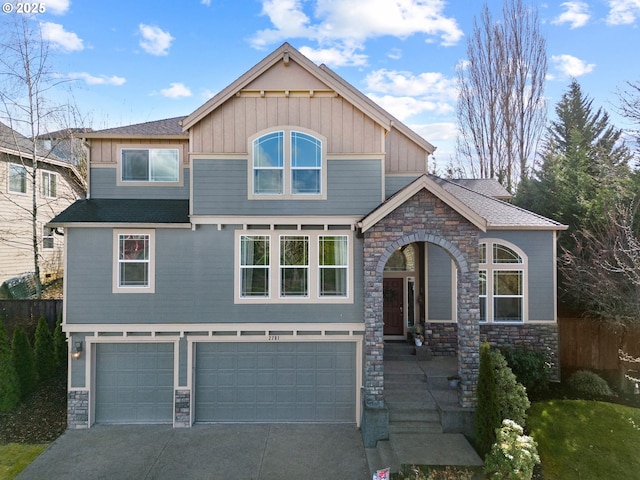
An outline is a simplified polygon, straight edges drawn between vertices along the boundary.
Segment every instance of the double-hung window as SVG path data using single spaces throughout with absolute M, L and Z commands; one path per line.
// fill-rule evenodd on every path
M 479 282 L 480 322 L 523 322 L 525 318 L 526 270 L 526 256 L 517 250 L 515 246 L 509 246 L 497 241 L 489 241 L 480 244 L 479 261 Z
M 170 183 L 177 183 L 180 179 L 180 174 L 179 149 L 175 148 L 121 148 L 121 163 L 120 167 L 121 175 L 120 181 L 124 184 L 129 182 Z
M 319 135 L 288 128 L 278 130 L 255 136 L 250 139 L 250 149 L 251 153 L 249 179 L 249 197 L 256 199 L 317 199 L 326 198 L 326 140 Z
M 151 293 L 155 290 L 154 246 L 155 236 L 152 230 L 135 230 L 127 231 L 117 229 L 114 233 L 114 293 L 122 293 L 126 292 L 135 293 Z
M 9 170 L 9 192 L 18 193 L 27 193 L 27 172 L 26 168 L 22 165 L 10 163 L 8 166 Z
M 42 245 L 43 249 L 48 249 L 46 250 L 54 249 L 55 245 L 54 236 L 54 229 L 51 228 L 44 225 L 43 230 Z
M 294 303 L 322 302 L 341 303 L 352 301 L 350 297 L 352 278 L 350 243 L 350 235 L 306 231 L 288 232 L 274 231 L 255 233 L 248 231 L 236 233 L 238 240 L 236 298 L 237 303 L 273 302 Z
M 46 198 L 57 198 L 57 190 L 56 186 L 57 182 L 57 176 L 54 172 L 44 171 L 42 173 L 42 196 Z

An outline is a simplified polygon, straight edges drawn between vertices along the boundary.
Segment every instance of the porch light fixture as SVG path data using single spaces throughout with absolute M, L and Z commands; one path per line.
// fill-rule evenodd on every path
M 71 354 L 72 358 L 77 360 L 81 357 L 83 346 L 82 348 L 82 343 L 82 341 L 75 342 L 75 347 Z

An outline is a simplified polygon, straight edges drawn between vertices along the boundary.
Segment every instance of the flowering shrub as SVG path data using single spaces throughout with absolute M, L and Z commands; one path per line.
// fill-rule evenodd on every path
M 505 419 L 502 423 L 502 427 L 496 430 L 496 440 L 486 457 L 484 471 L 490 479 L 508 479 L 531 480 L 534 467 L 540 460 L 537 450 L 537 445 L 533 438 L 525 435 L 522 427 L 511 420 Z

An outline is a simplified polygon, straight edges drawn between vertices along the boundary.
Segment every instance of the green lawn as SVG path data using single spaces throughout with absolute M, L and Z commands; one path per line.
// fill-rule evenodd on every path
M 534 403 L 529 410 L 527 424 L 530 432 L 537 442 L 542 464 L 544 478 L 570 480 L 608 479 L 608 480 L 640 478 L 640 409 L 609 403 L 581 400 L 553 400 Z
M 0 445 L 0 480 L 9 480 L 14 478 L 39 455 L 44 451 L 48 444 L 28 444 L 8 443 L 10 444 Z

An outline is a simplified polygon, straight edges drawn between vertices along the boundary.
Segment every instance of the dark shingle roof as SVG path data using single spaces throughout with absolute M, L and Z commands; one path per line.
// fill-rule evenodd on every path
M 505 200 L 506 199 L 511 199 L 512 195 L 495 179 L 480 179 L 467 178 L 463 179 L 452 179 L 449 181 L 462 186 L 481 194 L 492 197 Z
M 29 139 L 18 132 L 1 122 L 0 123 L 0 147 L 24 153 L 30 155 L 32 152 L 32 145 Z
M 84 199 L 75 202 L 62 212 L 52 219 L 49 223 L 58 225 L 80 223 L 104 223 L 169 224 L 190 223 L 189 216 L 189 200 L 139 199 Z
M 466 205 L 470 209 L 487 221 L 487 226 L 491 228 L 538 229 L 567 229 L 564 225 L 558 222 L 490 196 L 485 195 L 452 181 L 433 176 L 433 180 L 444 189 Z
M 181 122 L 186 116 L 181 116 L 172 118 L 112 128 L 90 132 L 85 136 L 88 138 L 115 135 L 143 136 L 166 135 L 176 135 L 185 136 L 181 126 Z

